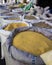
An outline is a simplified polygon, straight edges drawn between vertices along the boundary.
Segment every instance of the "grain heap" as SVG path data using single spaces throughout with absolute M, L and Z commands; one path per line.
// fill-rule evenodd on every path
M 28 15 L 24 17 L 25 19 L 32 20 L 37 19 L 35 17 L 31 15 Z
M 5 30 L 11 31 L 16 28 L 23 27 L 27 26 L 27 24 L 23 23 L 10 23 L 12 24 L 8 24 L 4 29 Z
M 34 23 L 33 26 L 35 26 L 43 28 L 52 28 L 52 26 L 51 26 L 48 24 L 44 22 L 40 22 L 38 23 Z
M 13 40 L 13 46 L 14 46 L 18 49 L 23 50 L 21 51 L 25 51 L 32 54 L 37 56 L 38 55 L 43 54 L 43 53 L 48 51 L 51 50 L 52 50 L 52 41 L 47 38 L 41 34 L 36 32 L 30 31 L 25 31 L 23 32 L 22 32 L 16 35 Z M 25 37 L 25 35 L 26 35 L 26 36 Z

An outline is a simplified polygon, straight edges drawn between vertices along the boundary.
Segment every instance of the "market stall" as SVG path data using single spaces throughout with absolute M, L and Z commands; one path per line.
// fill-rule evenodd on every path
M 26 0 L 23 0 L 23 3 L 22 3 L 18 1 L 17 2 L 19 3 L 10 3 L 10 6 L 9 4 L 1 5 L 0 6 L 0 36 L 1 48 L 1 52 L 2 56 L 1 54 L 1 59 L 5 58 L 6 62 L 6 65 L 10 65 L 14 64 L 12 65 L 18 65 L 16 64 L 21 65 L 34 65 L 32 64 L 37 65 L 52 65 L 52 57 L 51 59 L 52 55 L 52 14 L 50 12 L 49 7 L 43 8 L 39 6 L 38 6 L 31 1 L 33 0 L 26 2 Z M 48 59 L 49 57 L 49 61 Z

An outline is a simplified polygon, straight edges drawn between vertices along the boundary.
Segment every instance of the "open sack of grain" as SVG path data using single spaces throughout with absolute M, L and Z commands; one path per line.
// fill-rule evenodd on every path
M 43 64 L 46 64 L 48 61 L 46 61 L 44 62 L 43 58 L 41 58 L 41 55 L 47 53 L 47 52 L 52 50 L 52 41 L 43 35 L 37 32 L 36 33 L 34 29 L 33 30 L 31 28 L 28 28 L 28 27 L 19 28 L 12 31 L 12 33 L 9 35 L 9 37 L 7 38 L 7 41 L 5 42 L 5 46 L 4 47 L 6 47 L 4 49 L 7 48 L 7 52 L 4 52 L 6 54 L 8 53 L 7 58 L 5 54 L 5 58 L 7 62 L 6 62 L 7 65 L 12 65 L 12 63 L 15 63 L 15 65 L 17 65 L 17 64 L 16 64 L 18 62 L 20 63 L 18 65 L 20 65 L 22 63 L 22 65 L 26 65 L 27 64 L 27 65 L 33 65 L 34 64 L 34 65 L 43 65 Z M 52 61 L 50 58 L 50 61 Z M 3 50 L 6 51 L 6 50 Z M 9 57 L 11 57 L 9 58 Z M 12 62 L 10 63 L 10 62 Z M 51 56 L 52 57 L 52 56 Z M 8 63 L 9 62 L 9 63 Z M 16 63 L 15 63 L 16 62 Z M 48 64 L 47 65 L 48 65 Z
M 33 29 L 38 32 L 41 33 L 50 39 L 52 39 L 52 23 L 51 23 L 48 21 L 43 20 L 37 23 L 33 23 L 32 26 L 33 24 Z
M 0 13 L 0 18 L 9 17 L 16 15 L 13 12 L 3 12 L 3 13 Z M 16 14 L 17 15 L 17 14 Z
M 39 17 L 38 17 L 34 15 L 31 15 L 27 14 L 29 15 L 25 14 L 24 13 L 23 20 L 30 23 L 34 23 L 39 22 Z
M 0 9 L 0 15 L 2 13 L 9 12 L 9 10 L 7 9 Z
M 3 26 L 3 27 L 1 27 L 1 29 L 0 28 L 1 46 L 2 46 L 2 49 L 1 50 L 3 50 L 3 45 L 7 39 L 7 38 L 10 34 L 12 30 L 14 30 L 15 28 L 26 27 L 27 26 L 27 27 L 30 27 L 32 25 L 25 22 L 20 21 L 20 22 L 16 22 L 16 23 L 14 22 L 14 23 L 9 23 L 9 24 Z M 2 59 L 4 57 L 4 54 L 2 53 Z M 3 52 L 3 51 L 2 51 Z
M 2 25 L 5 25 L 9 23 L 12 23 L 12 22 L 18 22 L 18 21 L 21 21 L 21 16 L 20 15 L 12 14 L 12 13 L 7 14 L 6 16 L 3 15 L 3 18 L 1 20 L 3 20 L 1 21 Z M 10 15 L 10 16 L 7 16 L 7 15 Z M 11 15 L 10 14 L 11 14 Z

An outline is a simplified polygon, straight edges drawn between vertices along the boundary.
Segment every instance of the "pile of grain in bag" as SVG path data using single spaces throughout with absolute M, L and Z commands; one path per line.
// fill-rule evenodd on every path
M 41 33 L 47 37 L 52 40 L 52 26 L 50 24 L 46 23 L 46 21 L 43 22 L 35 23 L 32 24 L 34 28 L 34 30 Z
M 6 20 L 20 20 L 20 17 L 9 17 L 11 18 L 7 18 Z
M 49 26 L 51 25 L 44 23 L 46 22 L 40 22 L 38 23 L 34 23 L 33 26 L 35 26 L 43 28 L 47 28 L 51 29 L 52 27 L 52 26 Z
M 42 54 L 48 51 L 52 50 L 52 41 L 47 38 L 41 34 L 36 32 L 30 31 L 26 31 L 22 32 L 16 35 L 13 40 L 13 46 L 14 46 L 18 49 L 23 50 L 21 51 L 25 51 L 32 54 L 37 56 Z
M 43 59 L 41 59 L 40 55 L 41 55 L 49 51 L 52 50 L 52 41 L 43 35 L 37 32 L 34 32 L 35 30 L 32 30 L 32 29 L 25 29 L 25 28 L 20 28 L 15 30 L 15 31 L 13 31 L 11 37 L 9 35 L 8 42 L 10 40 L 10 42 L 9 43 L 7 42 L 9 44 L 10 48 L 9 49 L 10 49 L 10 52 L 12 56 L 11 56 L 13 59 L 16 59 L 17 61 L 21 61 L 22 63 L 30 63 L 30 65 L 33 65 L 33 63 L 35 63 L 35 65 L 41 65 L 41 63 L 43 61 Z M 11 45 L 11 43 L 13 44 Z M 11 38 L 12 38 L 12 39 Z M 11 39 L 11 40 L 10 39 Z M 34 60 L 34 61 L 33 61 Z M 28 64 L 27 64 L 28 65 Z
M 27 15 L 23 18 L 25 19 L 32 20 L 36 19 L 36 17 L 31 15 Z
M 23 23 L 10 23 L 12 24 L 9 24 L 3 29 L 6 30 L 10 31 L 16 28 L 23 27 L 27 26 L 27 24 Z

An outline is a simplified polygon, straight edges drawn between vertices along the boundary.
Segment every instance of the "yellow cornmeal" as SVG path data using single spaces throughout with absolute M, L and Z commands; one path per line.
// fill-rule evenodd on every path
M 9 25 L 5 27 L 4 30 L 6 30 L 10 31 L 16 28 L 27 26 L 27 24 L 23 23 L 10 23 L 12 24 L 7 24 Z
M 43 53 L 48 51 L 51 50 L 52 50 L 52 41 L 47 38 L 41 34 L 36 32 L 30 31 L 24 31 L 26 32 L 22 32 L 16 35 L 13 40 L 13 46 L 14 46 L 18 49 L 23 50 L 21 51 L 25 51 L 34 55 L 38 55 L 43 54 Z

